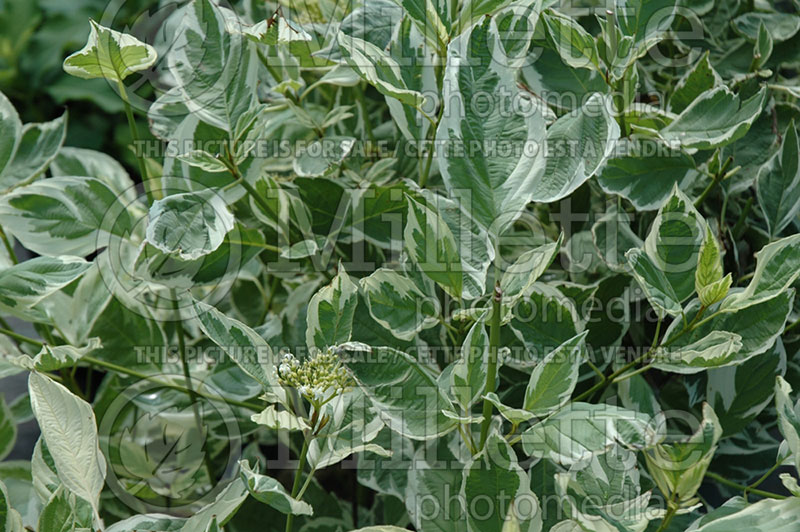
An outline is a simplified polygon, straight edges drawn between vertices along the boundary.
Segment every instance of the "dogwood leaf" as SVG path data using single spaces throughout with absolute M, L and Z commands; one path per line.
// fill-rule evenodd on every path
M 84 48 L 72 54 L 65 59 L 63 66 L 65 71 L 71 75 L 87 79 L 98 78 L 104 78 L 110 81 L 120 82 L 135 72 L 148 69 L 155 63 L 157 56 L 156 50 L 151 46 L 140 41 L 131 35 L 119 32 L 103 26 L 90 19 L 90 33 L 87 43 Z

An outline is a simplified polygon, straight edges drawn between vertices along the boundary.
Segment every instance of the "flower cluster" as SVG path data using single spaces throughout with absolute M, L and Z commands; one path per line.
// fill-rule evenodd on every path
M 327 403 L 330 399 L 339 394 L 352 385 L 352 379 L 336 354 L 334 348 L 329 348 L 325 351 L 317 353 L 301 362 L 295 356 L 290 353 L 285 354 L 278 368 L 279 382 L 284 386 L 296 388 L 301 395 L 317 406 Z

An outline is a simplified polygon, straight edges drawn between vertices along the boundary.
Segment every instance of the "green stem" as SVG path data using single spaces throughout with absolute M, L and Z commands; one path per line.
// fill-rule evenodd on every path
M 575 398 L 571 401 L 575 402 L 583 400 L 591 396 L 596 392 L 602 390 L 613 382 L 620 376 L 624 374 L 642 362 L 648 359 L 653 352 L 658 348 L 659 342 L 660 330 L 662 321 L 660 318 L 657 324 L 653 342 L 649 350 L 643 355 L 625 365 Z M 680 332 L 676 337 L 672 338 L 670 342 L 673 341 L 682 335 Z
M 170 292 L 173 305 L 175 324 L 177 333 L 180 358 L 183 373 L 186 384 L 186 389 L 187 395 L 191 403 L 198 437 L 202 437 L 203 433 L 203 425 L 199 407 L 199 398 L 194 389 L 191 378 L 190 371 L 186 355 L 185 340 L 183 328 L 183 322 L 176 295 L 176 291 L 173 288 Z M 213 470 L 208 453 L 204 453 L 204 464 L 209 478 L 209 482 L 214 483 Z
M 695 208 L 699 208 L 703 203 L 709 194 L 721 179 L 721 176 L 715 175 L 710 183 L 706 187 L 698 198 L 694 203 Z
M 781 500 L 786 499 L 786 496 L 762 490 L 751 488 L 732 481 L 718 474 L 711 472 L 707 472 L 705 476 L 715 481 L 732 488 L 740 490 L 744 492 L 745 490 L 756 495 L 766 498 Z
M 302 474 L 306 464 L 307 456 L 308 451 L 311 439 L 311 434 L 304 438 L 304 443 L 300 455 L 298 465 L 296 470 L 291 494 L 292 498 L 296 498 L 300 490 L 302 478 Z M 292 532 L 293 522 L 293 514 L 289 513 L 287 516 L 285 532 Z
M 783 334 L 785 334 L 791 331 L 800 325 L 800 318 L 784 328 Z
M 772 467 L 761 477 L 756 481 L 750 484 L 744 491 L 744 498 L 746 502 L 747 500 L 748 492 L 752 492 L 760 485 L 782 465 L 779 461 Z
M 364 131 L 367 137 L 374 145 L 376 141 L 373 130 L 372 125 L 369 120 L 369 115 L 363 90 L 360 82 L 355 85 L 355 95 L 361 112 L 364 125 Z
M 492 316 L 490 326 L 490 335 L 489 356 L 488 360 L 485 393 L 489 393 L 494 392 L 496 385 L 496 377 L 498 362 L 498 357 L 500 340 L 501 312 L 502 293 L 499 282 L 496 282 L 492 302 Z M 488 435 L 493 409 L 492 403 L 488 400 L 484 398 L 483 409 L 483 419 L 481 427 L 481 432 L 479 449 L 483 450 Z
M 185 388 L 176 384 L 160 380 L 155 376 L 102 360 L 89 356 L 83 356 L 80 361 L 125 375 L 149 381 L 164 387 L 179 391 L 186 392 Z M 230 405 L 248 409 L 255 412 L 261 412 L 263 407 L 253 403 L 245 402 L 208 394 L 195 390 L 194 393 L 198 396 L 208 400 L 222 402 Z
M 0 238 L 2 238 L 3 242 L 8 254 L 10 259 L 12 260 L 13 264 L 17 264 L 19 262 L 17 257 L 11 244 L 5 232 L 0 227 Z
M 434 149 L 432 145 L 429 148 L 424 168 L 420 175 L 419 184 L 420 188 L 425 188 L 430 172 L 432 165 L 433 155 Z
M 118 83 L 121 97 L 124 103 L 126 117 L 128 122 L 130 133 L 134 147 L 138 149 L 139 141 L 138 129 L 136 125 L 131 106 L 127 94 L 124 83 L 120 80 Z M 153 203 L 153 196 L 151 191 L 147 169 L 143 157 L 134 149 L 134 155 L 138 164 L 143 186 L 145 190 L 149 203 Z
M 0 333 L 21 342 L 30 344 L 40 348 L 44 345 L 41 341 L 19 334 L 9 329 L 0 328 Z
M 637 375 L 646 372 L 654 366 L 652 363 L 644 366 L 638 369 L 625 374 L 621 375 L 613 380 L 610 384 L 616 384 L 623 381 L 631 378 Z
M 753 196 L 749 197 L 745 206 L 742 210 L 738 219 L 731 232 L 734 238 L 738 239 L 741 235 L 740 234 L 745 226 L 746 219 L 750 212 L 752 208 L 753 202 Z
M 656 532 L 661 532 L 666 531 L 673 518 L 677 512 L 678 508 L 677 506 L 673 504 L 672 500 L 670 500 L 667 512 L 664 517 L 659 527 Z
M 444 103 L 440 103 L 440 108 L 435 120 L 431 120 L 431 127 L 428 134 L 428 140 L 431 142 L 425 163 L 424 170 L 420 173 L 419 182 L 420 188 L 424 188 L 427 183 L 432 165 L 433 158 L 435 150 L 435 140 L 439 122 L 440 122 L 443 115 L 444 107 Z

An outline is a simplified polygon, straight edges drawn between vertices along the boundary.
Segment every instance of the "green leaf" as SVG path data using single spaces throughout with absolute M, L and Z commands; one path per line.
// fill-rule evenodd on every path
M 151 46 L 140 41 L 131 35 L 118 32 L 100 25 L 90 18 L 90 34 L 85 47 L 69 56 L 64 60 L 63 68 L 68 74 L 86 79 L 99 78 L 104 78 L 110 81 L 120 82 L 134 72 L 148 69 L 155 63 L 157 56 L 156 50 Z
M 570 17 L 551 10 L 542 13 L 542 17 L 549 31 L 550 36 L 563 61 L 572 68 L 584 68 L 601 70 L 596 41 L 579 23 Z
M 484 396 L 484 399 L 488 400 L 497 409 L 501 416 L 510 422 L 514 425 L 519 425 L 535 417 L 533 413 L 523 409 L 512 408 L 502 403 L 499 397 L 494 393 L 489 393 Z
M 340 50 L 348 65 L 364 80 L 376 88 L 381 94 L 398 100 L 404 104 L 414 107 L 419 107 L 424 101 L 424 96 L 415 90 L 407 88 L 400 65 L 387 53 L 372 43 L 356 37 L 338 33 L 337 40 Z
M 647 511 L 651 492 L 641 490 L 639 469 L 634 466 L 636 462 L 635 453 L 620 448 L 602 455 L 588 457 L 586 461 L 574 465 L 568 472 L 555 474 L 555 488 L 562 501 L 562 509 L 575 520 L 587 530 L 644 530 L 652 513 Z
M 775 12 L 771 13 L 749 12 L 736 17 L 731 23 L 734 29 L 737 33 L 751 42 L 757 42 L 759 35 L 759 28 L 763 25 L 766 27 L 772 40 L 777 43 L 788 40 L 800 30 L 800 16 L 794 15 L 787 13 L 779 13 Z
M 729 274 L 727 280 L 723 283 L 723 269 L 719 245 L 710 228 L 707 227 L 705 238 L 701 247 L 695 274 L 695 289 L 701 302 L 705 306 L 709 306 L 723 299 L 726 295 L 732 281 Z
M 578 334 L 582 329 L 575 307 L 560 291 L 551 286 L 535 282 L 512 309 L 512 318 L 506 329 L 511 333 L 508 339 L 501 330 L 501 339 L 505 345 L 513 345 L 513 337 L 520 341 L 524 349 L 513 348 L 503 363 L 521 369 L 530 367 L 549 353 Z
M 180 99 L 189 111 L 199 119 L 232 135 L 239 117 L 256 105 L 256 92 L 259 64 L 254 44 L 240 32 L 228 31 L 228 24 L 241 24 L 234 21 L 235 14 L 228 9 L 217 5 L 209 0 L 197 0 L 186 6 L 179 20 L 167 59 L 170 74 L 174 76 Z
M 260 413 L 251 415 L 251 419 L 254 423 L 265 426 L 274 430 L 285 430 L 292 431 L 307 430 L 311 429 L 303 419 L 292 414 L 289 411 L 283 410 L 278 411 L 275 405 L 270 405 Z
M 595 222 L 591 230 L 593 243 L 600 257 L 613 272 L 629 272 L 625 255 L 629 250 L 642 247 L 643 242 L 630 227 L 631 217 L 625 212 L 619 212 L 616 207 L 611 206 L 607 212 Z
M 488 268 L 494 258 L 495 251 L 488 232 L 472 219 L 467 210 L 457 201 L 431 191 L 425 188 L 422 192 L 430 209 L 438 214 L 449 228 L 456 242 L 456 249 L 461 259 L 462 287 L 461 297 L 468 300 L 481 297 L 485 293 Z
M 11 411 L 5 401 L 4 395 L 0 395 L 0 460 L 3 460 L 11 451 L 14 447 L 17 437 L 17 424 Z M 3 514 L 0 511 L 0 516 Z M 0 519 L 1 524 L 3 519 Z
M 191 518 L 187 519 L 182 528 L 180 528 L 180 532 L 197 532 L 201 530 L 206 531 L 214 519 L 219 525 L 223 525 L 234 516 L 249 494 L 245 483 L 241 478 L 237 478 L 230 483 L 220 492 L 215 501 L 197 511 Z
M 180 259 L 193 260 L 210 253 L 219 248 L 228 232 L 233 228 L 235 220 L 222 197 L 212 192 L 204 193 L 189 192 L 171 195 L 163 199 L 155 201 L 150 208 L 146 236 L 148 242 L 161 251 L 168 254 L 175 253 Z
M 525 530 L 541 530 L 541 514 L 536 496 L 530 491 L 528 477 L 517 463 L 516 454 L 501 435 L 494 433 L 487 440 L 483 452 L 474 458 L 464 469 L 464 500 L 467 510 L 468 530 L 486 532 L 507 532 L 506 524 L 513 518 L 525 518 Z M 488 511 L 475 512 L 480 507 L 488 506 Z M 517 503 L 516 498 L 523 498 L 525 502 Z
M 355 309 L 358 302 L 358 287 L 350 278 L 341 264 L 339 271 L 330 284 L 317 291 L 309 302 L 306 317 L 307 326 L 306 333 L 306 343 L 309 348 L 314 347 L 321 349 L 347 342 L 351 339 Z
M 461 268 L 462 262 L 457 243 L 450 228 L 439 214 L 429 207 L 418 202 L 409 196 L 407 200 L 408 210 L 407 222 L 404 231 L 405 246 L 417 267 L 453 297 L 460 298 L 462 291 L 462 277 Z
M 62 486 L 50 497 L 43 509 L 38 522 L 38 530 L 45 532 L 69 532 L 79 529 L 92 529 L 92 507 L 89 502 L 71 493 Z
M 646 296 L 648 301 L 663 318 L 664 315 L 677 316 L 682 312 L 682 307 L 674 290 L 664 273 L 657 267 L 646 253 L 640 249 L 635 248 L 626 252 L 626 257 L 631 268 L 631 272 Z
M 229 171 L 228 167 L 224 164 L 220 158 L 202 150 L 192 150 L 180 155 L 177 158 L 191 166 L 199 168 L 207 172 L 215 173 L 218 172 L 227 172 Z
M 752 504 L 737 512 L 716 519 L 695 529 L 694 532 L 790 532 L 800 526 L 800 498 L 792 497 L 782 500 L 764 499 Z
M 619 27 L 624 35 L 633 36 L 637 51 L 636 55 L 640 56 L 646 52 L 661 39 L 665 32 L 672 26 L 677 4 L 676 0 L 616 0 L 616 6 L 615 13 Z
M 318 244 L 316 240 L 308 239 L 296 243 L 282 250 L 280 256 L 288 260 L 298 260 L 316 255 L 320 250 L 320 244 Z
M 762 68 L 768 61 L 773 51 L 773 40 L 769 32 L 763 22 L 759 25 L 758 36 L 754 50 L 753 69 L 756 70 Z
M 359 386 L 379 412 L 381 420 L 392 430 L 406 437 L 416 440 L 428 440 L 442 436 L 455 428 L 457 423 L 440 412 L 444 409 L 453 410 L 453 406 L 440 389 L 434 377 L 413 358 L 405 353 L 386 347 L 369 347 L 363 344 L 349 343 L 342 346 L 344 353 L 342 357 Z
M 681 320 L 676 320 L 670 325 L 662 340 L 669 343 L 669 348 L 664 355 L 667 359 L 665 367 L 669 366 L 673 370 L 684 365 L 680 359 L 693 359 L 698 366 L 709 365 L 737 365 L 770 349 L 782 332 L 794 298 L 794 292 L 790 290 L 733 312 L 716 312 L 721 308 L 719 303 L 707 309 L 708 318 L 699 321 L 691 332 L 680 334 L 684 326 Z M 686 307 L 685 312 L 687 322 L 691 323 L 698 311 L 699 302 L 695 300 Z M 734 352 L 733 348 L 740 342 L 742 346 Z
M 77 347 L 69 345 L 61 345 L 55 346 L 47 345 L 43 345 L 39 353 L 32 357 L 24 354 L 13 356 L 7 355 L 5 356 L 8 362 L 18 367 L 31 371 L 54 371 L 66 367 L 73 367 L 77 361 L 89 353 L 95 351 L 101 346 L 100 341 L 96 338 L 91 338 L 86 345 Z
M 365 528 L 360 528 L 357 530 L 353 530 L 353 532 L 408 532 L 408 528 L 401 528 L 396 526 L 386 525 L 380 525 L 376 526 L 369 526 Z
M 457 15 L 450 12 L 450 3 L 445 0 L 392 0 L 398 5 L 404 8 L 404 12 L 413 20 L 419 30 L 426 38 L 434 50 L 442 49 L 449 40 L 450 20 Z
M 461 356 L 453 365 L 452 370 L 449 374 L 449 382 L 452 395 L 463 410 L 468 412 L 470 408 L 481 396 L 484 392 L 485 388 L 488 363 L 489 343 L 489 338 L 483 323 L 479 321 L 472 326 L 464 339 L 461 350 Z
M 277 480 L 268 476 L 260 474 L 251 468 L 246 460 L 239 461 L 241 478 L 245 483 L 250 494 L 257 500 L 274 508 L 283 514 L 302 515 L 313 515 L 313 509 L 308 503 L 297 500 L 291 497 Z
M 5 307 L 11 312 L 16 308 L 30 307 L 35 305 L 44 298 L 61 289 L 80 277 L 92 264 L 81 258 L 70 256 L 58 257 L 37 257 L 15 265 L 0 271 L 0 306 Z
M 743 344 L 741 335 L 728 331 L 711 331 L 705 336 L 689 344 L 681 346 L 673 350 L 669 349 L 663 354 L 663 363 L 661 355 L 656 355 L 656 361 L 652 366 L 662 371 L 686 374 L 696 373 L 709 368 L 717 368 L 741 363 L 746 355 L 739 356 Z
M 572 110 L 577 108 L 579 104 L 586 101 L 590 95 L 596 92 L 607 93 L 609 88 L 602 74 L 594 70 L 580 69 L 574 69 L 565 64 L 558 53 L 549 46 L 542 46 L 539 57 L 522 68 L 524 79 L 534 93 L 555 95 L 556 97 L 548 98 L 548 103 L 561 110 Z
M 448 47 L 448 55 L 444 84 L 444 114 L 437 131 L 437 144 L 446 148 L 437 150 L 439 167 L 449 196 L 458 199 L 473 218 L 493 235 L 500 235 L 516 220 L 532 197 L 537 183 L 542 177 L 546 165 L 543 150 L 546 128 L 539 108 L 526 109 L 525 116 L 512 112 L 512 101 L 519 91 L 516 84 L 514 71 L 498 59 L 504 54 L 493 18 L 486 19 L 452 41 Z M 501 158 L 494 154 L 501 149 L 510 155 Z
M 526 430 L 522 435 L 522 443 L 525 454 L 538 458 L 546 458 L 562 465 L 570 465 L 585 459 L 591 454 L 601 454 L 610 450 L 617 444 L 630 449 L 639 449 L 651 446 L 658 442 L 661 437 L 653 420 L 645 414 L 623 409 L 605 404 L 570 403 L 554 415 Z
M 661 444 L 644 452 L 648 470 L 664 495 L 673 498 L 679 505 L 689 505 L 701 484 L 706 471 L 716 450 L 722 429 L 713 410 L 708 404 L 703 403 L 703 420 L 692 436 L 682 441 Z
M 22 136 L 23 125 L 16 110 L 7 97 L 0 91 L 0 175 L 2 175 L 4 169 L 12 159 Z
M 711 149 L 729 144 L 743 137 L 761 113 L 767 97 L 766 88 L 762 88 L 758 93 L 743 101 L 726 87 L 720 86 L 707 91 L 698 96 L 675 120 L 659 132 L 660 137 L 667 143 L 678 145 L 684 148 L 694 148 L 704 150 Z
M 766 219 L 768 230 L 771 237 L 775 237 L 796 218 L 800 209 L 800 144 L 793 119 L 785 132 L 781 149 L 759 168 L 756 184 L 758 202 Z
M 563 240 L 563 232 L 556 242 L 549 243 L 532 249 L 521 254 L 514 263 L 503 274 L 500 285 L 504 303 L 512 306 L 548 268 L 560 251 Z
M 7 229 L 27 248 L 41 255 L 48 256 L 70 255 L 87 256 L 106 244 L 111 234 L 123 237 L 130 235 L 133 225 L 131 218 L 115 192 L 98 179 L 82 177 L 61 176 L 40 180 L 15 190 L 0 199 L 0 225 Z
M 534 367 L 526 389 L 523 408 L 537 416 L 542 417 L 555 411 L 567 402 L 570 398 L 578 381 L 580 367 L 585 356 L 585 339 L 588 332 L 584 331 L 566 342 L 550 353 L 538 364 Z
M 380 268 L 369 276 L 360 280 L 360 287 L 370 313 L 374 320 L 390 331 L 396 337 L 402 340 L 411 340 L 422 330 L 430 328 L 438 323 L 439 309 L 439 302 L 434 298 L 423 293 L 411 279 L 392 270 Z
M 115 523 L 109 526 L 104 530 L 107 532 L 142 532 L 146 531 L 151 532 L 168 532 L 181 530 L 183 524 L 185 520 L 180 518 L 173 517 L 163 514 L 139 514 Z
M 722 308 L 727 311 L 734 311 L 772 298 L 787 291 L 800 275 L 800 235 L 793 235 L 765 245 L 756 255 L 756 268 L 753 276 L 746 289 L 730 296 L 723 303 Z
M 65 112 L 62 116 L 49 122 L 25 124 L 21 130 L 21 135 L 17 139 L 13 155 L 4 168 L 0 170 L 0 190 L 5 190 L 28 183 L 41 175 L 45 171 L 64 143 L 67 127 L 67 113 Z M 10 116 L 8 120 L 14 121 Z M 17 132 L 9 131 L 9 134 Z
M 352 388 L 341 394 L 323 407 L 323 415 L 329 417 L 332 422 L 327 424 L 315 440 L 310 443 L 308 454 L 308 462 L 313 469 L 321 469 L 338 463 L 353 454 L 367 452 L 383 458 L 392 456 L 392 451 L 387 450 L 376 443 L 371 443 L 385 427 L 372 403 L 359 388 Z
M 53 459 L 59 480 L 74 494 L 89 502 L 97 516 L 100 494 L 103 487 L 106 473 L 106 462 L 99 448 L 98 436 L 94 413 L 91 406 L 68 391 L 65 387 L 38 373 L 30 373 L 28 386 L 32 407 L 48 449 Z
M 338 170 L 345 158 L 349 155 L 356 143 L 356 139 L 352 137 L 327 137 L 311 142 L 302 153 L 295 158 L 293 166 L 294 172 L 300 177 L 323 177 L 331 174 Z
M 421 532 L 458 532 L 468 530 L 466 511 L 460 495 L 463 483 L 462 464 L 450 451 L 442 446 L 435 446 L 428 452 L 421 448 L 411 459 L 414 466 L 408 470 L 408 483 L 405 495 L 405 505 L 414 527 Z
M 607 97 L 597 93 L 591 96 L 582 107 L 562 116 L 547 129 L 547 143 L 546 170 L 541 179 L 536 182 L 532 199 L 538 202 L 552 202 L 557 201 L 569 195 L 601 169 L 613 151 L 620 131 L 616 121 L 611 114 L 611 100 Z
M 670 197 L 661 208 L 645 241 L 645 252 L 656 268 L 661 270 L 673 289 L 678 302 L 682 302 L 694 293 L 695 287 L 693 272 L 696 268 L 700 249 L 706 233 L 706 222 L 687 197 L 675 186 Z
M 2 481 L 0 481 L 0 526 L 7 532 L 24 532 L 22 518 L 18 511 L 11 507 L 11 499 L 8 493 L 8 489 Z
M 61 147 L 49 167 L 52 176 L 86 176 L 96 178 L 103 182 L 112 190 L 125 199 L 128 204 L 137 200 L 138 195 L 133 181 L 122 165 L 111 157 L 101 152 L 87 149 L 71 147 Z
M 701 94 L 722 84 L 722 80 L 711 64 L 710 59 L 710 52 L 706 51 L 694 66 L 681 77 L 675 85 L 669 100 L 670 111 L 676 113 L 680 113 L 687 107 Z
M 273 353 L 268 343 L 253 330 L 237 320 L 230 318 L 215 308 L 200 301 L 195 300 L 193 304 L 199 327 L 206 336 L 217 345 L 248 375 L 257 381 L 268 394 L 273 394 L 282 401 L 285 396 L 283 389 L 278 383 L 276 371 L 277 358 Z
M 638 211 L 659 209 L 669 197 L 675 185 L 682 190 L 687 190 L 699 175 L 694 160 L 688 155 L 681 151 L 662 146 L 657 150 L 652 150 L 652 144 L 635 140 L 621 139 L 617 150 L 625 155 L 610 158 L 597 176 L 597 182 L 605 192 L 621 196 L 630 201 Z
M 416 91 L 422 95 L 438 94 L 437 80 L 434 69 L 429 67 L 433 55 L 432 51 L 410 17 L 405 17 L 400 23 L 388 49 L 389 55 L 401 66 L 400 71 L 405 87 L 410 90 Z M 408 141 L 413 143 L 419 140 L 428 138 L 429 130 L 432 125 L 421 109 L 407 105 L 390 96 L 386 96 L 385 100 L 393 120 Z
M 780 338 L 771 350 L 761 355 L 754 357 L 739 365 L 709 370 L 707 375 L 706 398 L 715 411 L 724 430 L 724 435 L 732 435 L 741 431 L 773 400 L 775 375 L 782 375 L 786 370 L 786 352 Z
M 140 248 L 134 266 L 135 276 L 168 287 L 183 289 L 198 286 L 218 287 L 222 282 L 241 274 L 251 260 L 264 250 L 265 238 L 258 230 L 245 227 L 237 223 L 232 230 L 225 235 L 221 245 L 212 252 L 193 260 L 184 260 L 177 253 L 168 254 L 147 243 Z
M 732 284 L 732 277 L 730 273 L 725 276 L 725 277 L 714 282 L 709 285 L 704 287 L 698 291 L 698 297 L 702 304 L 709 306 L 724 299 L 727 295 Z
M 791 385 L 780 376 L 777 376 L 775 386 L 775 404 L 778 416 L 778 424 L 780 431 L 787 443 L 793 457 L 796 468 L 800 473 L 800 399 L 794 402 L 791 397 L 792 389 Z

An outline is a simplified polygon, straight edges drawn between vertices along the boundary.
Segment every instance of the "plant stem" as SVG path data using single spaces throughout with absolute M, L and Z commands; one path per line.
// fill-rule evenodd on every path
M 186 392 L 185 388 L 176 384 L 160 380 L 156 376 L 148 374 L 89 356 L 83 356 L 80 361 L 125 375 L 149 381 L 167 388 L 173 389 L 179 391 Z M 209 400 L 223 402 L 230 405 L 248 409 L 255 412 L 261 412 L 264 408 L 256 404 L 207 394 L 196 390 L 194 393 L 198 396 Z
M 772 474 L 780 467 L 781 463 L 779 462 L 772 467 L 761 477 L 757 480 L 749 485 L 744 491 L 744 498 L 746 502 L 747 500 L 748 492 L 751 492 L 760 485 Z
M 420 175 L 419 184 L 420 188 L 425 188 L 429 175 L 432 164 L 434 150 L 433 146 L 429 146 L 429 150 L 427 156 L 424 168 Z
M 712 472 L 707 472 L 705 476 L 719 483 L 742 491 L 746 491 L 762 497 L 780 500 L 786 499 L 786 496 L 762 490 L 752 488 L 729 480 L 722 476 Z
M 19 334 L 11 330 L 3 328 L 0 328 L 0 333 L 21 342 L 30 344 L 40 348 L 44 345 L 41 341 Z
M 182 369 L 186 384 L 186 391 L 192 406 L 193 414 L 199 439 L 203 434 L 203 426 L 199 408 L 199 398 L 194 389 L 191 379 L 190 371 L 186 356 L 185 341 L 183 326 L 183 321 L 180 312 L 176 292 L 173 288 L 170 292 L 173 305 L 174 316 L 178 340 L 179 351 Z M 209 482 L 214 483 L 213 470 L 208 453 L 204 453 L 204 464 L 209 478 Z
M 0 227 L 0 238 L 2 238 L 5 247 L 11 261 L 15 264 L 19 262 L 17 257 L 11 244 L 5 232 Z
M 118 83 L 121 97 L 124 103 L 126 116 L 128 122 L 130 133 L 134 147 L 134 155 L 138 164 L 142 182 L 149 203 L 153 204 L 153 196 L 150 187 L 148 172 L 143 158 L 137 152 L 139 141 L 138 129 L 136 125 L 131 106 L 127 94 L 124 83 L 120 80 Z
M 786 326 L 783 332 L 783 334 L 785 334 L 790 331 L 794 329 L 800 325 L 800 318 L 792 323 Z
M 490 341 L 488 357 L 486 384 L 484 392 L 486 394 L 494 392 L 496 387 L 496 378 L 500 338 L 502 293 L 499 282 L 496 282 L 492 302 L 492 316 L 490 326 Z M 488 435 L 493 409 L 492 403 L 488 400 L 484 398 L 483 409 L 483 417 L 479 449 L 483 450 Z
M 444 103 L 442 102 L 435 120 L 431 121 L 431 127 L 428 134 L 430 144 L 424 169 L 420 174 L 419 181 L 420 188 L 424 188 L 426 186 L 432 165 L 432 162 L 435 150 L 435 145 L 436 133 L 444 111 Z
M 247 180 L 242 176 L 229 150 L 228 151 L 228 157 L 223 157 L 221 158 L 223 162 L 228 168 L 235 180 L 231 185 L 236 184 L 241 184 L 242 186 L 255 202 L 268 213 L 270 211 L 270 207 Z
M 678 507 L 674 505 L 672 499 L 668 503 L 668 509 L 659 527 L 656 532 L 661 532 L 666 531 L 669 525 L 677 511 Z
M 703 203 L 709 194 L 718 183 L 721 179 L 721 175 L 718 174 L 713 176 L 712 180 L 706 187 L 698 198 L 694 203 L 694 208 L 699 208 Z
M 296 470 L 291 494 L 292 498 L 296 498 L 300 490 L 302 478 L 302 474 L 306 464 L 307 456 L 308 451 L 311 439 L 310 433 L 308 436 L 304 436 L 304 443 L 300 455 L 298 465 Z M 292 532 L 293 522 L 293 514 L 289 513 L 287 516 L 285 532 Z
M 370 123 L 364 92 L 359 81 L 355 86 L 355 95 L 361 112 L 364 125 L 364 131 L 366 136 L 374 145 L 376 141 L 371 123 Z

